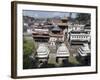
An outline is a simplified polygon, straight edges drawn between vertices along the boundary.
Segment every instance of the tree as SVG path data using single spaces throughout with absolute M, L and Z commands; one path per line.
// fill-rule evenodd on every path
M 84 24 L 89 23 L 90 23 L 90 21 L 91 15 L 87 13 L 78 13 L 76 19 L 77 20 L 81 23 L 86 23 Z
M 36 50 L 35 46 L 35 42 L 31 40 L 28 40 L 24 38 L 23 43 L 23 67 L 24 69 L 28 69 L 32 68 L 32 63 L 29 57 L 33 52 L 34 54 Z

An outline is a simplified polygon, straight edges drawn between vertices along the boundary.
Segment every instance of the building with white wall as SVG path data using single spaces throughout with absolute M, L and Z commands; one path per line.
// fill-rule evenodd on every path
M 44 29 L 46 28 L 42 29 L 44 28 L 39 29 L 41 28 L 35 28 L 32 33 L 32 35 L 36 42 L 37 41 L 44 41 L 48 42 L 49 38 L 50 38 L 49 33 L 49 29 Z
M 91 38 L 90 34 L 87 33 L 89 32 L 83 31 L 71 31 L 69 34 L 69 40 L 70 44 L 78 44 L 86 42 L 90 43 L 91 42 Z

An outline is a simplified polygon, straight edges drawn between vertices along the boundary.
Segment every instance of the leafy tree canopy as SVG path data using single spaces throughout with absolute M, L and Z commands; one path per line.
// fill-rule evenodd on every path
M 29 55 L 33 53 L 36 49 L 35 44 L 35 42 L 31 40 L 28 40 L 24 38 L 23 45 L 23 51 L 24 55 Z
M 78 13 L 76 19 L 77 20 L 80 22 L 87 23 L 91 22 L 90 21 L 91 15 L 87 13 Z

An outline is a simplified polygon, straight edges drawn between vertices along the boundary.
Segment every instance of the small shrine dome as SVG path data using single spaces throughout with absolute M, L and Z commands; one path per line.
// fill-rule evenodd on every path
M 67 47 L 63 42 L 59 48 L 58 48 L 57 52 L 57 56 L 70 56 L 70 55 L 69 51 Z
M 82 49 L 85 50 L 90 50 L 88 44 L 84 43 Z
M 49 49 L 46 45 L 42 44 L 40 44 L 37 50 L 37 54 L 36 57 L 38 58 L 42 58 L 47 59 L 49 55 L 50 50 Z
M 44 44 L 40 44 L 37 50 L 37 53 L 47 52 L 45 51 L 49 50 Z
M 84 42 L 83 46 L 78 49 L 78 52 L 80 56 L 86 56 L 90 54 L 91 52 L 90 48 L 89 50 L 89 45 L 85 43 Z

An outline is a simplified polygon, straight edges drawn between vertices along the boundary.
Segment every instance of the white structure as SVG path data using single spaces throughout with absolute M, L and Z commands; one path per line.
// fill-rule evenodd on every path
M 79 31 L 81 32 L 75 31 L 71 31 L 69 35 L 70 37 L 70 43 L 75 42 L 90 42 L 91 38 L 90 34 L 87 34 L 89 33 L 84 31 L 84 32 Z
M 65 58 L 70 56 L 70 55 L 69 51 L 67 47 L 63 42 L 61 45 L 57 50 L 57 52 L 56 57 L 63 58 L 61 57 L 65 57 Z
M 50 37 L 49 42 L 51 46 L 56 46 L 56 44 L 57 38 L 53 37 Z
M 28 28 L 30 29 L 27 29 L 27 33 L 32 34 L 33 30 L 32 32 L 32 29 Z
M 78 32 L 77 31 L 79 32 L 80 30 L 80 32 L 83 31 L 84 31 L 84 26 L 86 25 L 80 24 L 74 24 L 70 23 L 72 24 L 68 24 L 68 31 L 66 32 L 68 32 L 67 36 L 68 40 L 70 36 L 69 33 L 72 31 Z
M 84 30 L 84 26 L 86 25 L 80 24 L 69 24 L 68 27 L 68 32 L 73 31 L 80 31 Z
M 37 28 L 33 30 L 34 32 L 43 33 L 48 33 L 49 31 L 49 29 L 39 29 Z
M 86 43 L 84 43 L 83 46 L 78 49 L 78 52 L 80 56 L 86 56 L 90 54 L 91 52 L 89 48 L 89 45 Z
M 37 26 L 40 24 L 36 22 L 35 21 L 34 25 Z
M 85 24 L 84 31 L 88 32 L 88 34 L 91 34 L 91 28 L 90 24 L 87 24 L 86 26 Z
M 41 28 L 37 28 L 33 29 L 32 35 L 35 40 L 35 41 L 39 41 L 42 42 L 40 41 L 44 42 L 48 42 L 50 36 L 49 35 L 49 29 Z
M 49 56 L 49 53 L 50 51 L 48 47 L 44 44 L 40 44 L 37 50 L 37 54 L 36 57 L 41 59 L 42 58 L 46 58 L 46 60 Z
M 28 23 L 23 22 L 25 23 L 23 25 L 28 27 Z

